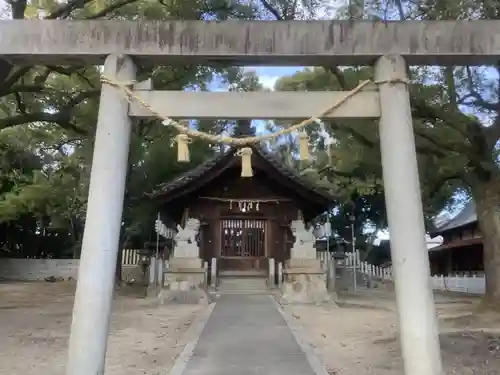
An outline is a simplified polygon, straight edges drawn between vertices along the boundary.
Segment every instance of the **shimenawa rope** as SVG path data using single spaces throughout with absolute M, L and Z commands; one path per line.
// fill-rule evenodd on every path
M 134 93 L 131 88 L 136 81 L 124 82 L 120 82 L 103 75 L 101 78 L 101 82 L 119 89 L 123 92 L 126 99 L 131 104 L 134 100 L 157 117 L 163 119 L 165 125 L 174 127 L 179 133 L 175 139 L 178 149 L 178 161 L 183 162 L 189 162 L 189 149 L 188 145 L 192 138 L 198 138 L 206 140 L 212 143 L 220 143 L 233 145 L 241 147 L 236 154 L 242 157 L 242 177 L 251 177 L 253 174 L 251 164 L 252 149 L 248 146 L 267 140 L 300 130 L 314 123 L 320 122 L 320 118 L 324 117 L 332 112 L 358 93 L 370 83 L 378 85 L 386 83 L 409 83 L 405 80 L 401 79 L 394 79 L 382 81 L 373 81 L 367 80 L 363 81 L 353 89 L 346 92 L 344 96 L 317 116 L 311 117 L 289 127 L 273 133 L 256 136 L 237 138 L 220 135 L 215 135 L 193 129 L 161 114 L 142 98 Z M 309 138 L 306 131 L 299 132 L 299 160 L 306 160 L 309 158 L 308 147 Z

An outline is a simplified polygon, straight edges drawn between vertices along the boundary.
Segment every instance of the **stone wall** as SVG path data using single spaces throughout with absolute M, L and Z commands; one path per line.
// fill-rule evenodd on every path
M 53 276 L 57 278 L 63 278 L 66 280 L 70 278 L 76 279 L 78 271 L 79 261 L 78 259 L 12 259 L 7 258 L 3 259 L 0 259 L 0 279 L 7 280 L 24 280 L 28 281 L 43 280 L 47 277 Z
M 122 265 L 122 281 L 125 282 L 137 283 L 138 282 L 144 282 L 146 276 L 145 276 L 143 271 L 141 267 L 138 265 Z
M 43 280 L 47 277 L 52 276 L 58 278 L 63 278 L 64 280 L 73 279 L 77 279 L 79 264 L 79 259 L 20 259 L 0 258 L 0 280 L 32 281 Z M 142 279 L 142 271 L 140 266 L 133 266 L 124 265 L 122 269 L 123 281 L 138 281 Z

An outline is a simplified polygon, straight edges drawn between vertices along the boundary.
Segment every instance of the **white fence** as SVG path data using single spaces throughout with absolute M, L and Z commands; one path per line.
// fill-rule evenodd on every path
M 434 290 L 445 291 L 459 292 L 463 293 L 476 294 L 481 295 L 485 293 L 485 275 L 465 275 L 443 276 L 436 276 L 438 275 L 432 277 L 432 283 Z
M 376 266 L 360 260 L 360 253 L 361 252 L 357 251 L 352 253 L 346 253 L 345 263 L 347 267 L 353 267 L 355 266 L 357 270 L 366 275 L 372 277 L 380 279 L 388 280 L 392 280 L 393 276 L 392 271 L 392 267 L 386 267 Z
M 331 257 L 331 253 L 330 253 L 326 251 L 317 251 L 316 254 L 317 259 L 321 261 L 322 263 L 326 264 Z
M 436 275 L 431 277 L 431 284 L 434 290 L 449 292 L 455 292 L 475 294 L 481 295 L 485 293 L 485 278 L 484 274 L 457 274 L 449 276 Z M 386 267 L 376 266 L 360 260 L 359 250 L 353 253 L 346 253 L 346 267 L 355 267 L 360 272 L 372 278 L 383 280 L 393 280 L 393 272 L 392 267 Z
M 133 265 L 138 265 L 140 262 L 141 256 L 138 249 L 123 249 L 122 260 L 122 265 L 130 266 Z

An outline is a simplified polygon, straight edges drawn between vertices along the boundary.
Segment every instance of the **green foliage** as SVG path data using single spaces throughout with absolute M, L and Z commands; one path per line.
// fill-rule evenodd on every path
M 85 220 L 87 197 L 100 87 L 100 71 L 98 67 L 34 66 L 18 68 L 0 59 L 0 254 L 18 256 L 78 256 Z M 140 120 L 135 124 L 132 136 L 125 198 L 122 237 L 123 242 L 134 238 L 140 242 L 150 238 L 157 209 L 143 196 L 158 184 L 174 177 L 210 157 L 217 148 L 197 140 L 190 145 L 192 163 L 185 165 L 176 162 L 176 148 L 172 146 L 173 131 L 156 120 L 150 121 Z M 28 2 L 11 2 L 11 18 L 70 19 L 94 19 L 103 17 L 114 19 L 212 19 L 253 18 L 257 10 L 245 2 L 212 0 L 176 0 L 158 1 L 134 0 L 117 2 L 113 0 L 84 0 L 80 2 L 56 2 L 49 0 L 33 0 Z M 151 66 L 145 63 L 138 67 L 138 79 L 151 78 L 156 89 L 181 90 L 185 88 L 204 90 L 216 74 L 244 89 L 256 84 L 256 77 L 242 74 L 240 69 L 228 68 L 223 65 L 213 68 L 198 66 Z M 231 124 L 203 121 L 198 124 L 199 128 L 214 133 L 219 133 Z M 49 250 L 47 244 L 54 244 L 56 238 L 58 245 Z

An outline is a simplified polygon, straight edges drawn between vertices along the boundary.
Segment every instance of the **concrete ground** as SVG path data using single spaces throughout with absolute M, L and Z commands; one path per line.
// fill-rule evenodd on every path
M 315 348 L 330 374 L 383 375 L 399 375 L 404 374 L 398 340 L 396 309 L 394 292 L 374 289 L 370 290 L 364 289 L 355 294 L 348 294 L 341 296 L 343 302 L 340 308 L 331 308 L 324 306 L 284 306 L 285 311 L 293 317 L 303 327 L 306 338 Z M 500 314 L 485 313 L 478 310 L 479 298 L 467 296 L 436 294 L 435 298 L 439 319 L 442 355 L 446 375 L 500 375 Z
M 288 325 L 273 299 L 267 295 L 222 295 L 217 301 L 214 310 L 206 323 L 197 343 L 193 353 L 184 368 L 180 368 L 173 375 L 249 375 L 254 374 L 277 375 L 320 375 L 327 374 L 324 368 L 317 368 L 307 348 L 301 347 Z
M 0 283 L 0 374 L 23 375 L 37 375 L 42 374 L 63 375 L 64 371 L 74 292 L 74 284 L 67 282 L 48 283 L 44 282 L 30 283 Z M 151 301 L 140 297 L 133 290 L 126 294 L 127 289 L 122 291 L 115 297 L 107 352 L 106 375 L 166 375 L 185 345 L 184 333 L 195 316 L 203 307 L 195 305 L 178 305 L 158 306 Z

